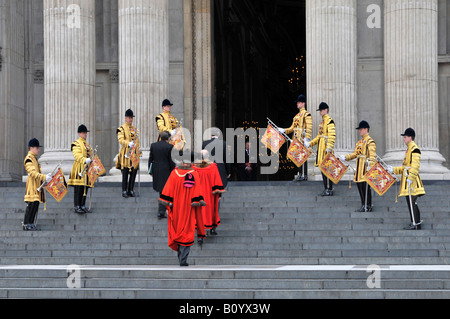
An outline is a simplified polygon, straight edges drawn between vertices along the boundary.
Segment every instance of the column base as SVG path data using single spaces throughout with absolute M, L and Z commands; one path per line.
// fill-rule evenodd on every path
M 139 178 L 139 174 L 136 179 L 136 182 L 138 182 L 140 177 L 141 184 L 143 182 L 153 182 L 153 177 L 148 174 L 148 164 L 150 152 L 148 151 L 144 151 L 143 153 L 143 157 L 141 158 L 140 169 L 140 176 Z M 99 182 L 104 183 L 118 182 L 122 182 L 122 174 L 120 170 L 114 167 L 110 169 L 107 176 L 100 177 L 98 180 Z M 118 155 L 114 158 L 114 163 L 116 163 Z
M 420 170 L 419 172 L 422 180 L 450 180 L 450 170 L 443 166 L 443 163 L 446 162 L 445 158 L 437 151 L 422 151 L 421 160 Z M 393 166 L 400 166 L 402 163 L 405 155 L 405 151 L 398 151 L 389 152 L 382 158 L 387 164 Z
M 70 151 L 49 151 L 43 153 L 38 160 L 41 167 L 42 173 L 46 175 L 47 174 L 52 172 L 56 168 L 59 163 L 61 163 L 61 167 L 65 175 L 70 175 L 73 166 L 74 160 L 73 153 Z

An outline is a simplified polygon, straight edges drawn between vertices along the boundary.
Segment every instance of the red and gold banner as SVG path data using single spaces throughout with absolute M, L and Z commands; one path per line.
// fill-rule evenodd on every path
M 171 139 L 171 144 L 174 145 L 174 148 L 179 151 L 183 150 L 184 146 L 185 146 L 186 142 L 181 125 L 180 127 L 176 129 L 176 133 L 175 134 Z
M 132 167 L 136 169 L 138 168 L 140 161 L 140 148 L 139 148 L 137 143 L 136 143 L 131 150 L 130 158 L 131 164 Z
M 396 182 L 396 178 L 387 172 L 381 164 L 377 162 L 366 174 L 364 177 L 367 182 L 370 186 L 372 188 L 382 197 L 390 188 Z
M 89 185 L 90 187 L 94 187 L 94 185 L 98 177 L 106 173 L 106 171 L 99 158 L 96 154 L 93 160 L 91 163 L 87 173 L 88 175 Z
M 45 187 L 48 193 L 54 197 L 57 202 L 59 202 L 64 198 L 68 191 L 68 187 L 65 178 L 64 174 L 61 168 L 60 168 L 57 173 L 53 176 L 52 180 L 48 183 L 46 187 Z
M 297 167 L 301 167 L 308 159 L 312 154 L 312 152 L 304 146 L 301 142 L 296 139 L 295 139 L 293 143 L 291 145 L 288 151 L 287 156 Z
M 267 129 L 265 134 L 263 136 L 261 142 L 274 153 L 278 153 L 280 149 L 284 144 L 286 141 L 285 137 L 281 134 L 278 130 L 274 129 L 272 125 L 269 125 Z
M 325 157 L 325 158 L 319 168 L 324 175 L 331 180 L 334 184 L 338 184 L 339 182 L 347 171 L 348 167 L 341 162 L 334 154 L 330 153 Z

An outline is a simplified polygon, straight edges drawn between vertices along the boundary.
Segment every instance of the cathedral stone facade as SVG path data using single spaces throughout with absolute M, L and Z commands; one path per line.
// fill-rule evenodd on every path
M 24 174 L 23 159 L 27 151 L 27 140 L 37 137 L 44 146 L 40 159 L 44 172 L 48 172 L 62 160 L 64 172 L 69 172 L 73 159 L 70 149 L 71 142 L 77 139 L 76 128 L 84 123 L 91 132 L 87 141 L 93 146 L 98 145 L 98 152 L 110 175 L 114 175 L 114 159 L 119 149 L 115 130 L 123 123 L 125 110 L 132 108 L 137 116 L 135 124 L 140 130 L 144 154 L 143 163 L 145 168 L 151 143 L 158 139 L 155 118 L 161 111 L 161 102 L 168 97 L 174 104 L 173 113 L 193 133 L 194 124 L 207 128 L 217 126 L 223 130 L 243 126 L 230 114 L 240 109 L 239 101 L 233 101 L 228 120 L 221 112 L 227 92 L 219 89 L 219 83 L 225 82 L 230 96 L 237 90 L 222 70 L 227 43 L 224 37 L 233 38 L 235 33 L 242 37 L 242 53 L 247 50 L 246 43 L 265 43 L 255 39 L 270 21 L 270 13 L 285 10 L 298 13 L 299 30 L 288 30 L 292 36 L 302 37 L 306 62 L 304 92 L 293 92 L 292 96 L 305 93 L 312 112 L 323 101 L 328 103 L 337 128 L 336 152 L 341 153 L 350 152 L 358 139 L 355 129 L 362 118 L 371 122 L 371 135 L 377 142 L 377 152 L 387 163 L 400 164 L 405 151 L 400 135 L 407 127 L 414 127 L 418 136 L 416 140 L 422 151 L 422 179 L 450 179 L 450 105 L 450 3 L 445 0 L 303 0 L 297 1 L 207 0 L 0 0 L 0 149 L 0 181 L 21 181 Z M 267 92 L 252 92 L 254 98 L 244 99 L 251 113 L 264 115 L 264 101 L 255 102 Z M 257 64 L 256 57 L 264 54 L 265 49 L 255 44 L 240 62 L 246 65 Z M 295 113 L 295 106 L 291 107 L 282 124 L 288 125 Z M 260 26 L 247 24 L 251 16 L 267 21 Z M 265 107 L 283 114 L 286 110 L 272 104 Z M 317 113 L 313 113 L 316 134 L 320 120 Z M 237 68 L 229 68 L 235 77 L 241 77 Z M 252 80 L 243 67 L 242 77 Z

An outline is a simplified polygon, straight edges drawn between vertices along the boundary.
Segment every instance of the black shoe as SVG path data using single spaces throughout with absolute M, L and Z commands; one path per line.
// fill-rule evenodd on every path
M 81 206 L 81 211 L 82 209 L 85 213 L 89 214 L 93 212 L 89 210 L 85 207 L 85 206 Z
M 366 212 L 365 206 L 364 205 L 359 209 L 354 212 Z
M 76 206 L 78 207 L 75 207 L 75 213 L 80 215 L 84 215 L 86 213 L 83 209 L 82 210 L 80 206 Z
M 128 197 L 135 198 L 136 196 L 135 192 L 134 191 L 130 191 L 127 193 Z
M 304 177 L 301 175 L 297 176 L 294 180 L 296 182 L 298 182 L 305 181 L 305 177 Z
M 190 265 L 186 262 L 181 264 L 180 263 L 180 267 L 187 267 Z
M 129 198 L 129 196 L 127 192 L 125 191 L 122 192 L 122 197 L 127 198 Z
M 164 213 L 164 215 L 159 214 L 158 217 L 159 220 L 166 219 L 167 217 Z
M 40 231 L 39 227 L 38 229 L 37 226 L 34 224 L 29 225 L 31 226 L 31 229 L 29 230 L 34 231 Z
M 32 231 L 32 225 L 30 224 L 25 224 L 27 225 L 23 225 L 23 230 L 26 231 Z
M 421 230 L 421 224 L 415 226 L 412 224 L 410 224 L 410 225 L 402 229 L 405 230 Z
M 204 242 L 203 239 L 204 238 L 200 238 L 198 239 L 198 243 L 201 247 L 202 246 Z
M 333 196 L 333 191 L 331 190 L 325 190 L 321 195 L 322 197 Z
M 212 230 L 211 228 L 210 235 L 213 236 L 217 236 L 218 234 L 215 229 L 214 227 Z

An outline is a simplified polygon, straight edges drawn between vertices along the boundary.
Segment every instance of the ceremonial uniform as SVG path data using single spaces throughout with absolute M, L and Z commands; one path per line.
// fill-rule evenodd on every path
M 420 229 L 421 220 L 420 219 L 420 211 L 417 202 L 418 198 L 426 194 L 423 183 L 419 174 L 421 155 L 421 151 L 414 141 L 412 141 L 406 146 L 408 147 L 403 161 L 402 166 L 391 168 L 394 174 L 402 176 L 399 195 L 401 197 L 406 197 L 412 224 L 415 220 L 416 225 L 407 229 Z M 415 133 L 413 129 L 408 129 L 403 136 L 411 136 L 415 138 Z M 413 211 L 411 211 L 411 203 L 412 201 Z M 411 191 L 411 200 L 409 197 Z M 414 221 L 413 218 L 413 213 L 414 215 Z
M 87 143 L 85 138 L 79 136 L 79 139 L 71 144 L 71 150 L 73 154 L 75 160 L 71 170 L 70 176 L 69 180 L 68 185 L 74 187 L 74 199 L 75 213 L 79 214 L 90 213 L 90 211 L 85 207 L 86 202 L 87 194 L 89 187 L 89 179 L 86 168 L 83 176 L 80 176 L 80 173 L 82 173 L 86 166 L 90 164 L 93 154 L 93 150 L 91 146 Z M 78 133 L 89 132 L 85 126 L 81 125 L 79 128 Z
M 126 198 L 131 197 L 135 197 L 134 189 L 136 177 L 139 169 L 140 159 L 140 154 L 133 154 L 138 157 L 134 167 L 131 158 L 127 158 L 130 152 L 130 149 L 136 145 L 136 151 L 140 149 L 139 133 L 138 129 L 131 124 L 126 123 L 119 127 L 116 132 L 119 143 L 121 147 L 116 163 L 116 168 L 122 171 L 122 196 Z M 130 110 L 127 110 L 125 116 L 128 117 L 134 117 L 134 113 Z
M 309 143 L 305 143 L 306 147 L 318 145 L 315 166 L 318 167 L 320 166 L 327 155 L 328 152 L 333 152 L 335 144 L 336 138 L 335 121 L 327 114 L 325 114 L 321 123 L 319 127 L 319 131 L 318 136 Z M 322 173 L 323 180 L 325 191 L 320 195 L 325 196 L 333 196 L 332 190 L 333 190 L 332 182 Z M 318 111 L 326 110 L 330 109 L 326 103 L 322 103 L 319 107 Z
M 313 126 L 311 113 L 307 112 L 304 107 L 294 118 L 292 126 L 285 131 L 286 134 L 294 134 L 294 138 L 302 143 L 306 140 L 306 141 L 310 141 L 312 136 L 312 128 Z M 308 180 L 308 164 L 309 163 L 305 162 L 302 167 L 299 168 L 299 176 L 297 180 L 299 181 Z
M 170 133 L 172 137 L 173 136 L 175 132 L 174 131 L 179 125 L 180 123 L 169 111 L 165 110 L 160 114 L 156 117 L 157 128 L 158 126 L 159 133 L 164 132 L 164 131 Z M 164 100 L 162 104 L 162 107 L 170 107 L 174 105 L 168 100 Z
M 357 142 L 355 150 L 353 153 L 345 156 L 345 161 L 350 161 L 356 159 L 356 169 L 354 178 L 354 182 L 357 183 L 358 190 L 360 195 L 362 206 L 359 212 L 372 211 L 372 199 L 371 190 L 365 180 L 365 176 L 368 170 L 368 166 L 367 162 L 369 161 L 369 166 L 371 167 L 376 164 L 376 145 L 375 141 L 371 138 L 369 134 L 365 134 L 362 139 Z M 362 121 L 357 129 L 370 129 L 369 125 L 366 121 Z M 366 192 L 367 194 L 367 207 L 366 204 Z
M 160 203 L 166 206 L 168 210 L 168 244 L 171 249 L 178 252 L 178 257 L 180 266 L 188 266 L 187 259 L 191 247 L 195 241 L 195 231 L 197 227 L 197 237 L 203 239 L 205 236 L 205 232 L 201 206 L 206 205 L 204 198 L 201 193 L 201 187 L 199 183 L 200 178 L 197 172 L 190 166 L 188 167 L 178 167 L 173 170 L 167 182 L 159 199 Z
M 27 203 L 27 207 L 25 213 L 23 224 L 23 230 L 36 230 L 35 223 L 37 216 L 40 203 L 45 203 L 46 199 L 44 189 L 38 192 L 38 188 L 45 182 L 48 176 L 42 174 L 41 169 L 35 154 L 32 152 L 30 150 L 24 160 L 24 165 L 27 172 L 28 176 L 26 184 L 26 192 L 23 200 Z M 29 147 L 41 147 L 36 139 L 32 139 L 29 143 Z

